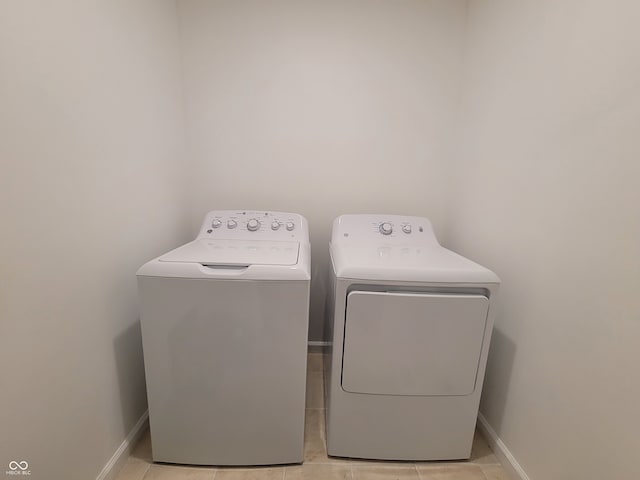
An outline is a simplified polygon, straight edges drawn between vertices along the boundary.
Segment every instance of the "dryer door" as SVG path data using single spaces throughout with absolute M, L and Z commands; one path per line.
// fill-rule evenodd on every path
M 487 297 L 480 295 L 353 291 L 348 295 L 345 325 L 342 378 L 342 387 L 346 391 L 355 393 L 428 396 L 469 395 L 474 391 L 486 324 L 489 302 Z

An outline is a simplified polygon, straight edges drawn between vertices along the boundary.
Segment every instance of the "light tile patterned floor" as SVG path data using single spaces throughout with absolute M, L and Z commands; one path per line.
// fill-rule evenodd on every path
M 325 446 L 324 415 L 324 394 L 322 364 L 322 355 L 318 353 L 310 353 L 308 357 L 308 369 L 304 456 L 304 463 L 300 465 L 277 467 L 233 468 L 210 468 L 155 464 L 151 461 L 151 443 L 148 431 L 144 434 L 116 480 L 509 480 L 507 474 L 491 451 L 483 437 L 477 431 L 474 440 L 471 460 L 463 462 L 422 462 L 418 463 L 382 462 L 344 459 L 328 457 Z

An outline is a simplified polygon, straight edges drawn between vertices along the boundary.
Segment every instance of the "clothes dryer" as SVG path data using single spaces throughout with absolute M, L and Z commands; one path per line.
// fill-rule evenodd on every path
M 214 211 L 208 213 L 196 239 L 145 264 L 137 273 L 141 311 L 141 322 L 149 411 L 153 460 L 172 463 L 218 465 L 252 465 L 301 463 L 303 459 L 307 340 L 310 274 L 310 250 L 307 221 L 301 216 L 293 213 L 254 211 Z
M 439 245 L 427 218 L 389 215 L 344 215 L 334 220 L 330 250 L 332 268 L 327 311 L 327 329 L 330 345 L 326 363 L 327 403 L 326 420 L 328 454 L 334 456 L 394 460 L 437 460 L 469 458 L 473 439 L 490 340 L 499 278 L 491 271 Z

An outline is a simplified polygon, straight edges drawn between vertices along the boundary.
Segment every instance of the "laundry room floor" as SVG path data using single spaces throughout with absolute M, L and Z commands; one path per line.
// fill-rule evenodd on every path
M 325 448 L 323 362 L 321 353 L 308 353 L 307 395 L 305 429 L 304 461 L 303 465 L 244 468 L 211 468 L 156 464 L 151 461 L 151 442 L 148 429 L 143 435 L 115 480 L 333 480 L 493 480 L 509 480 L 508 476 L 480 433 L 476 431 L 474 439 L 471 459 L 467 461 L 451 462 L 381 462 L 328 457 Z

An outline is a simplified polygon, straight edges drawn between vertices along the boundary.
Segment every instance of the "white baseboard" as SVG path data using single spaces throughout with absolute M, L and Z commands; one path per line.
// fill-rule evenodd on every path
M 126 462 L 131 452 L 137 441 L 145 430 L 148 424 L 148 410 L 143 414 L 113 455 L 106 464 L 100 473 L 96 478 L 96 480 L 114 480 Z
M 478 417 L 479 427 L 497 458 L 508 473 L 510 478 L 517 480 L 530 480 L 528 476 L 504 443 L 502 441 L 483 415 L 479 412 Z

